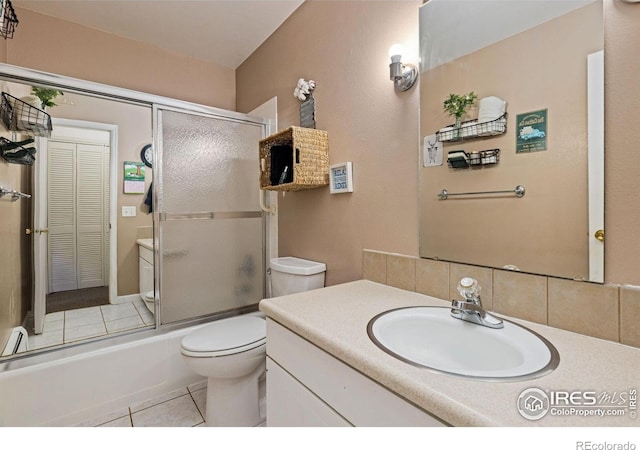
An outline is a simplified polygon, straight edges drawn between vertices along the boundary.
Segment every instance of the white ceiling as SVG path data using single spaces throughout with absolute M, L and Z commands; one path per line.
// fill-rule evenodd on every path
M 83 0 L 12 0 L 13 5 L 131 39 L 151 44 L 161 48 L 235 69 L 256 49 L 302 4 L 304 0 Z M 16 34 L 21 32 L 18 26 Z

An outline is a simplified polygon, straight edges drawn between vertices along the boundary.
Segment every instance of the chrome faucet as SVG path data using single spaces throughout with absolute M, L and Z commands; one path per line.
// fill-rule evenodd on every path
M 458 285 L 458 290 L 465 300 L 452 300 L 451 309 L 451 315 L 456 318 L 491 328 L 503 328 L 504 325 L 502 320 L 492 315 L 483 309 L 480 294 L 480 287 L 475 279 L 466 277 L 461 279 Z

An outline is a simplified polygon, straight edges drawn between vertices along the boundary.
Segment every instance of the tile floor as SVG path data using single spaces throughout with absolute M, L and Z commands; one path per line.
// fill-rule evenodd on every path
M 206 380 L 197 383 L 150 400 L 138 403 L 114 412 L 104 417 L 94 420 L 83 422 L 77 425 L 81 427 L 187 427 L 204 426 L 204 417 L 206 402 Z
M 80 427 L 205 427 L 205 414 L 207 389 L 206 379 L 189 386 L 157 397 L 150 400 L 138 403 L 114 412 L 98 419 L 86 421 L 76 425 Z M 264 397 L 260 405 L 262 415 L 266 406 Z M 264 394 L 264 383 L 261 387 L 262 394 Z M 259 427 L 265 427 L 264 421 Z
M 152 325 L 155 323 L 154 316 L 146 307 L 140 298 L 133 301 L 120 304 L 113 304 L 58 312 L 46 314 L 45 319 L 43 333 L 39 335 L 30 335 L 28 339 L 29 350 L 36 349 L 73 342 L 85 339 L 97 337 Z

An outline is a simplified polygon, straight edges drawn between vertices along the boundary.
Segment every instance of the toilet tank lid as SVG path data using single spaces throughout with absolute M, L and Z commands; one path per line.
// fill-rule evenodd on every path
M 323 263 L 292 257 L 280 257 L 271 259 L 271 269 L 274 270 L 285 273 L 300 275 L 312 275 L 327 271 L 326 270 L 326 265 Z

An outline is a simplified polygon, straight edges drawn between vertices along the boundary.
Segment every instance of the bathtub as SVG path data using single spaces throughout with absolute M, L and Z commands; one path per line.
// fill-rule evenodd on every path
M 72 426 L 91 419 L 96 419 L 122 408 L 186 386 L 204 379 L 190 370 L 182 360 L 180 353 L 180 343 L 183 336 L 204 325 L 200 324 L 171 331 L 150 330 L 71 348 L 66 348 L 41 355 L 36 355 L 0 364 L 0 426 Z

